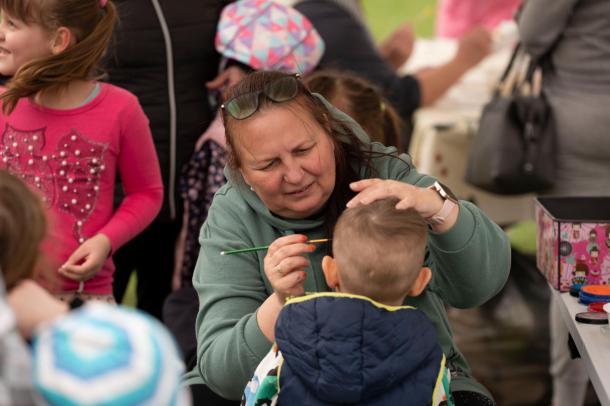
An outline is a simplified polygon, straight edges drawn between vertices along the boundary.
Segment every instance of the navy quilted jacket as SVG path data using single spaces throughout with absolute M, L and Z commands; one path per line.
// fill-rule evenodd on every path
M 284 357 L 279 373 L 279 405 L 325 405 L 346 404 L 369 405 L 431 405 L 435 386 L 440 380 L 442 359 L 443 355 L 432 324 L 424 313 L 412 307 L 392 307 L 384 306 L 363 297 L 333 293 L 323 293 L 303 297 L 289 302 L 281 312 L 276 327 L 276 342 Z

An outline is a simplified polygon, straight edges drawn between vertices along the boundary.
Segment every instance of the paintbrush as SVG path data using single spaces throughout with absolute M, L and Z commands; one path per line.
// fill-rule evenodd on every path
M 242 253 L 252 252 L 266 250 L 270 247 L 267 245 L 268 246 L 264 246 L 252 247 L 240 249 L 224 251 L 221 251 L 220 255 L 228 255 Z M 323 243 L 330 241 L 330 239 L 316 239 L 314 240 L 308 240 L 306 243 L 312 244 Z

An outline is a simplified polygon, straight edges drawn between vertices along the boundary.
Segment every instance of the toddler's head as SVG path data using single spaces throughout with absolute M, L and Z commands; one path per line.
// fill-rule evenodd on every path
M 40 245 L 46 234 L 46 221 L 44 208 L 40 197 L 34 194 L 22 181 L 5 170 L 0 170 L 0 267 L 8 290 L 12 289 L 20 280 L 31 277 L 35 271 L 39 256 Z
M 7 90 L 2 97 L 4 113 L 11 113 L 19 98 L 32 96 L 43 90 L 63 87 L 76 80 L 90 80 L 100 73 L 99 63 L 110 41 L 116 20 L 116 11 L 112 2 L 105 0 L 0 0 L 0 74 L 13 77 L 7 83 Z
M 389 305 L 401 305 L 407 295 L 416 296 L 421 293 L 431 278 L 431 270 L 423 266 L 427 236 L 427 225 L 415 210 L 397 210 L 395 207 L 399 200 L 393 198 L 380 200 L 367 205 L 346 209 L 340 217 L 336 225 L 333 237 L 333 248 L 334 258 L 326 256 L 323 261 L 323 267 L 328 285 L 342 292 L 366 296 L 378 302 Z

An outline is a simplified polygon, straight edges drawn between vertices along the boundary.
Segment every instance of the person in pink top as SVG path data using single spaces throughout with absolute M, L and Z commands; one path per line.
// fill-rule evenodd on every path
M 436 30 L 438 36 L 450 38 L 459 38 L 477 26 L 482 26 L 489 30 L 492 30 L 503 21 L 513 19 L 513 16 L 523 0 L 439 0 L 436 22 Z
M 60 282 L 46 284 L 62 299 L 70 301 L 76 297 L 114 302 L 112 295 L 113 264 L 111 253 L 142 231 L 158 213 L 162 200 L 162 184 L 158 162 L 147 119 L 135 96 L 126 90 L 95 80 L 99 76 L 98 65 L 111 37 L 116 20 L 116 8 L 106 0 L 0 0 L 0 74 L 11 77 L 0 95 L 2 113 L 0 117 L 0 166 L 17 175 L 40 194 L 47 208 L 50 220 L 50 233 L 44 245 L 47 256 L 57 264 Z M 117 174 L 121 177 L 126 196 L 117 210 L 113 212 L 114 187 Z

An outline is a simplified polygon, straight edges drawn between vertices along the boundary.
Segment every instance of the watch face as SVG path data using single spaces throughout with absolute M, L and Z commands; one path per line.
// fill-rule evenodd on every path
M 440 186 L 441 186 L 442 190 L 443 191 L 438 191 L 442 194 L 444 192 L 450 200 L 457 202 L 458 200 L 457 196 L 452 192 L 450 188 L 449 188 L 444 184 L 440 182 L 437 181 Z

